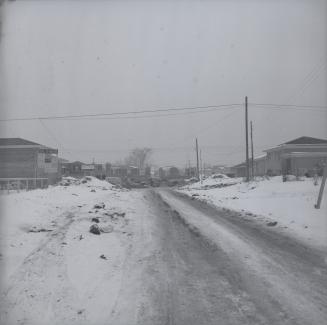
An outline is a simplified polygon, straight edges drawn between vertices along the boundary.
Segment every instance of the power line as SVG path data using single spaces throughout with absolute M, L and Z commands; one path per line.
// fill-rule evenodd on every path
M 326 67 L 326 61 L 325 56 L 321 58 L 318 63 L 312 70 L 303 80 L 301 84 L 299 85 L 298 89 L 294 91 L 293 95 L 291 96 L 290 97 L 288 101 L 291 102 L 293 102 L 296 97 L 298 93 L 301 94 L 319 77 L 321 71 L 323 71 Z
M 237 112 L 235 111 L 232 112 L 227 114 L 221 118 L 220 118 L 218 122 L 212 123 L 209 125 L 203 128 L 196 132 L 197 135 L 205 133 L 210 130 L 214 127 L 216 127 L 222 123 L 223 121 L 227 119 L 231 116 Z
M 121 119 L 131 119 L 161 117 L 173 116 L 190 114 L 199 113 L 203 113 L 210 112 L 222 109 L 233 108 L 239 108 L 242 104 L 225 104 L 223 105 L 216 105 L 200 106 L 177 108 L 172 108 L 152 110 L 135 111 L 125 112 L 100 113 L 94 114 L 65 115 L 61 116 L 53 116 L 35 117 L 0 119 L 0 122 L 25 121 L 42 120 L 76 120 Z M 327 106 L 307 105 L 278 104 L 265 103 L 248 103 L 256 108 L 256 107 L 260 107 L 264 109 L 283 109 L 306 110 L 326 111 Z M 187 111 L 176 114 L 156 114 L 140 116 L 132 116 L 141 114 L 150 113 L 172 112 L 173 111 Z M 117 116 L 115 117 L 106 118 L 106 116 Z M 191 110 L 193 112 L 187 112 Z M 131 116 L 125 116 L 127 115 L 133 115 Z
M 46 125 L 44 121 L 40 120 L 39 121 L 40 123 L 48 135 L 50 135 L 50 136 L 62 151 L 65 151 L 69 153 L 70 154 L 71 154 L 71 150 L 67 150 L 57 138 L 54 134 Z
M 187 115 L 204 113 L 218 111 L 216 110 L 221 110 L 235 108 L 240 108 L 238 107 L 235 106 L 231 107 L 222 107 L 205 110 L 197 111 L 190 111 L 178 113 L 158 114 L 151 115 L 137 116 L 131 116 L 111 117 L 102 117 L 82 118 L 84 117 L 78 118 L 73 118 L 69 119 L 69 121 L 73 121 L 88 120 L 88 121 L 93 120 L 116 120 L 131 119 L 136 120 L 134 119 L 154 118 L 168 117 L 175 116 L 182 116 Z
M 59 147 L 63 149 L 64 149 L 64 148 L 61 143 L 62 142 L 59 142 L 57 138 L 49 129 L 42 120 L 39 120 L 39 121 L 41 125 L 49 136 L 50 136 L 58 146 Z
M 1 122 L 18 121 L 44 120 L 64 120 L 68 119 L 81 118 L 85 119 L 94 117 L 113 116 L 118 116 L 117 119 L 122 118 L 126 115 L 134 115 L 150 113 L 170 112 L 177 111 L 199 110 L 206 109 L 210 109 L 210 108 L 214 110 L 224 108 L 237 107 L 242 105 L 240 104 L 224 104 L 222 105 L 213 105 L 201 106 L 183 107 L 167 108 L 163 109 L 143 110 L 139 111 L 117 112 L 106 113 L 84 114 L 70 115 L 54 116 L 34 117 L 14 118 L 4 119 L 0 119 Z M 146 116 L 149 117 L 155 117 L 153 116 Z
M 327 106 L 307 105 L 299 105 L 285 104 L 281 104 L 261 103 L 248 103 L 251 105 L 263 108 L 264 109 L 281 109 L 281 110 L 285 109 L 304 110 L 314 110 L 327 112 Z

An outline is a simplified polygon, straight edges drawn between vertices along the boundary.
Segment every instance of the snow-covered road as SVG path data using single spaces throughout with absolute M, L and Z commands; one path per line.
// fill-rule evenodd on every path
M 162 244 L 173 257 L 168 264 L 171 268 L 169 278 L 176 290 L 171 293 L 174 307 L 171 314 L 174 324 L 322 324 L 327 316 L 327 274 L 326 253 L 305 246 L 294 239 L 286 236 L 275 230 L 256 223 L 250 219 L 241 219 L 230 212 L 219 210 L 185 196 L 168 191 L 159 191 L 161 199 L 166 203 L 166 218 L 162 218 L 161 222 L 166 222 L 166 228 L 163 224 L 160 229 L 167 229 Z
M 323 324 L 327 316 L 327 274 L 326 253 L 305 245 L 273 228 L 266 227 L 252 219 L 235 216 L 235 212 L 215 208 L 181 194 L 163 189 L 122 192 L 112 191 L 94 193 L 106 204 L 105 209 L 90 213 L 90 201 L 83 199 L 89 197 L 89 189 L 78 192 L 76 187 L 66 189 L 79 194 L 81 208 L 65 207 L 55 219 L 55 226 L 23 260 L 6 282 L 1 299 L 1 324 L 111 324 L 115 325 L 192 324 L 281 324 Z M 88 232 L 91 217 L 99 216 L 102 223 L 113 224 L 114 232 L 95 235 Z M 127 211 L 124 218 L 107 218 L 106 213 L 119 210 Z M 95 195 L 91 205 L 97 200 Z

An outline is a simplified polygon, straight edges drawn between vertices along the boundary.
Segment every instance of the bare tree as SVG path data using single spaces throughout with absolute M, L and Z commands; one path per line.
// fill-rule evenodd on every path
M 150 148 L 144 147 L 146 148 L 137 148 L 133 149 L 131 153 L 129 155 L 125 160 L 125 162 L 127 165 L 131 165 L 136 166 L 140 169 L 142 169 L 146 167 L 146 163 L 147 163 L 152 153 L 152 149 Z

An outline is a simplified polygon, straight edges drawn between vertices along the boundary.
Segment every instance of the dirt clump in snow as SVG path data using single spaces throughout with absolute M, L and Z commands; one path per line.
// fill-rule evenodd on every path
M 105 212 L 104 214 L 105 216 L 109 216 L 111 219 L 115 219 L 120 218 L 118 217 L 124 218 L 126 214 L 125 212 L 115 212 L 109 213 L 111 212 Z
M 105 204 L 102 202 L 103 203 L 99 203 L 94 205 L 94 209 L 104 209 L 105 208 Z
M 105 226 L 100 226 L 99 228 L 100 232 L 106 233 L 110 233 L 113 232 L 114 229 L 113 226 L 109 225 L 103 225 Z
M 271 221 L 273 222 L 268 222 L 267 225 L 268 226 L 272 227 L 277 225 L 277 221 Z
M 63 186 L 78 185 L 80 184 L 80 180 L 76 178 L 68 176 L 69 177 L 62 177 L 62 179 L 59 183 L 59 185 Z
M 49 229 L 41 227 L 34 226 L 32 227 L 28 230 L 28 232 L 33 233 L 48 232 L 54 231 L 52 230 L 54 229 Z
M 100 235 L 101 233 L 99 226 L 96 224 L 92 224 L 90 227 L 89 232 L 94 233 L 92 234 Z
M 91 221 L 97 223 L 99 223 L 100 222 L 98 217 L 93 217 Z

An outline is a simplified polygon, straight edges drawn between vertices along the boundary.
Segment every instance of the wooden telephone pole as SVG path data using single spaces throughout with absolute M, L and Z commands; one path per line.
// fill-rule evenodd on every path
M 253 180 L 255 175 L 254 174 L 254 158 L 253 141 L 253 125 L 251 120 L 250 124 L 250 128 L 251 142 L 251 172 L 252 180 Z
M 320 188 L 317 202 L 314 207 L 317 209 L 320 209 L 320 207 L 324 190 L 325 185 L 327 176 L 327 164 L 325 164 L 324 168 L 323 175 Z
M 200 148 L 200 180 L 202 185 L 203 179 L 203 172 L 202 157 L 202 151 Z
M 245 122 L 246 140 L 246 181 L 249 182 L 249 156 L 248 139 L 248 99 L 246 95 L 245 100 Z
M 197 168 L 197 177 L 198 181 L 200 178 L 199 175 L 200 177 L 199 170 L 199 158 L 198 145 L 198 141 L 196 137 L 196 152 Z

